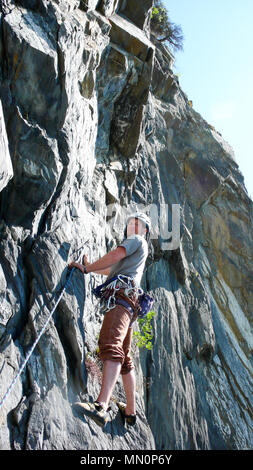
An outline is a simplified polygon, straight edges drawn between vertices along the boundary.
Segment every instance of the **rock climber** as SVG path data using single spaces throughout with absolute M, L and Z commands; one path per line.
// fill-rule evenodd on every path
M 89 263 L 85 255 L 83 260 L 84 264 L 74 262 L 70 263 L 69 268 L 75 267 L 79 269 L 85 274 L 91 273 L 107 275 L 106 284 L 109 279 L 116 279 L 118 289 L 115 296 L 116 300 L 114 307 L 107 310 L 104 317 L 99 338 L 99 354 L 103 364 L 103 369 L 101 389 L 96 401 L 92 403 L 75 403 L 74 408 L 93 418 L 100 426 L 104 426 L 109 419 L 108 410 L 110 399 L 115 385 L 121 373 L 126 399 L 126 405 L 121 402 L 117 403 L 124 421 L 131 425 L 136 424 L 136 408 L 135 393 L 136 387 L 134 365 L 130 354 L 133 331 L 132 325 L 138 314 L 138 292 L 148 252 L 148 242 L 151 225 L 149 217 L 143 213 L 136 213 L 128 216 L 123 242 L 115 249 L 111 251 L 93 263 Z

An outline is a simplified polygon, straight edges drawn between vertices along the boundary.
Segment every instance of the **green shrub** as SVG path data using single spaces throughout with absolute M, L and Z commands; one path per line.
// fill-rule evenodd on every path
M 169 19 L 168 13 L 162 1 L 160 0 L 155 0 L 151 16 L 151 21 L 150 25 L 151 27 L 151 31 L 157 39 L 161 42 L 167 41 L 172 47 L 175 51 L 183 49 L 183 39 L 184 39 L 181 26 L 174 23 Z
M 140 331 L 134 331 L 133 334 L 135 339 L 135 343 L 138 348 L 144 348 L 148 350 L 152 350 L 152 340 L 153 336 L 152 331 L 152 326 L 151 322 L 154 316 L 156 315 L 154 311 L 150 311 L 144 319 L 138 318 L 138 321 L 137 319 L 139 325 Z

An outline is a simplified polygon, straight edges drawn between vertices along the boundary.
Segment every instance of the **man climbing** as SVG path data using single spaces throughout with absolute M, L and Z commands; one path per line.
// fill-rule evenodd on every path
M 69 265 L 70 268 L 76 267 L 86 274 L 93 273 L 107 275 L 106 285 L 108 286 L 104 291 L 104 295 L 110 306 L 110 295 L 112 291 L 112 286 L 116 287 L 114 301 L 105 314 L 99 338 L 99 352 L 103 365 L 103 373 L 101 389 L 97 400 L 93 403 L 76 403 L 75 408 L 90 416 L 100 425 L 105 425 L 109 418 L 107 412 L 112 392 L 120 374 L 121 374 L 126 397 L 126 405 L 118 403 L 120 411 L 125 421 L 130 425 L 134 425 L 136 421 L 135 382 L 134 366 L 130 353 L 133 330 L 132 326 L 138 314 L 138 302 L 139 288 L 148 252 L 147 238 L 150 233 L 150 220 L 144 213 L 136 213 L 127 218 L 127 224 L 124 234 L 126 238 L 118 247 L 91 264 L 87 262 L 87 256 L 84 257 L 84 265 L 74 262 Z

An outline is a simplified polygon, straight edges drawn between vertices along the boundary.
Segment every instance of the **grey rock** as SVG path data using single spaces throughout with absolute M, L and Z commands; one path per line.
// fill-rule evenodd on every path
M 153 4 L 152 0 L 144 0 L 138 3 L 133 0 L 119 0 L 118 9 L 118 13 L 132 22 L 139 28 L 144 30 L 148 30 L 148 26 L 151 14 L 151 11 Z
M 98 9 L 104 16 L 109 17 L 113 15 L 116 11 L 118 7 L 119 0 L 102 0 L 99 2 Z
M 7 134 L 6 133 L 5 123 L 3 113 L 1 101 L 0 102 L 0 192 L 7 185 L 9 181 L 13 176 L 13 169 L 9 151 Z

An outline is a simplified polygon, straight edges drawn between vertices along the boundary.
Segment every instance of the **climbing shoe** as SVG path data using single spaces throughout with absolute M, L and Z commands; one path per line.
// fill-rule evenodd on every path
M 126 405 L 126 404 L 122 402 L 118 402 L 116 403 L 117 405 L 124 423 L 128 424 L 130 426 L 134 426 L 136 423 L 136 415 L 134 414 L 128 415 L 125 413 Z
M 94 420 L 98 425 L 102 427 L 106 425 L 106 424 L 109 420 L 108 410 L 105 410 L 100 403 L 96 402 L 92 403 L 85 403 L 78 402 L 74 403 L 73 408 L 80 413 L 86 415 Z

